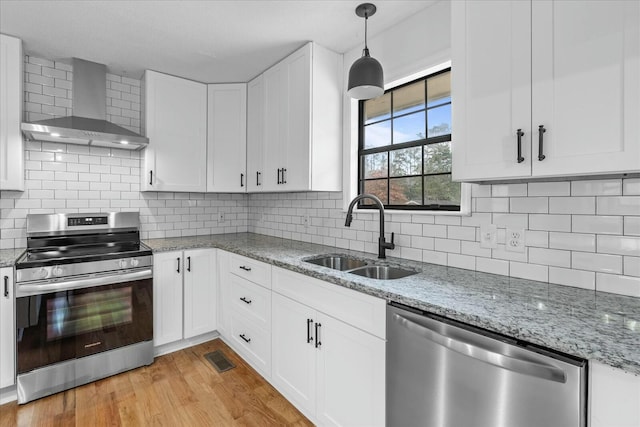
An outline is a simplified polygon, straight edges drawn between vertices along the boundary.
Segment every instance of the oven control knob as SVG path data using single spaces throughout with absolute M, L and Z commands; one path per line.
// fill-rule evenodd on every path
M 139 260 L 135 258 L 132 258 L 131 261 L 131 266 L 133 267 L 137 267 L 139 264 Z
M 48 276 L 48 272 L 46 268 L 45 267 L 41 267 L 41 268 L 35 271 L 34 274 L 35 278 L 39 279 L 43 279 L 47 277 Z
M 120 259 L 118 262 L 119 267 L 122 268 L 126 268 L 127 266 L 127 260 L 125 259 Z
M 55 276 L 61 276 L 63 273 L 63 268 L 59 266 L 55 266 L 52 271 L 52 274 Z

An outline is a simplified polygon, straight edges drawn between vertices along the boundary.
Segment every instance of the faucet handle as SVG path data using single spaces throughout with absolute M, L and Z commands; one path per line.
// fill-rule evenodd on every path
M 395 233 L 393 231 L 391 234 L 390 249 L 394 249 L 395 247 L 394 241 L 394 237 Z

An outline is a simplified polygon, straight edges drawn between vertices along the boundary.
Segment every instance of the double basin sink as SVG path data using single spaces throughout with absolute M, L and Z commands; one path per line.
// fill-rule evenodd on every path
M 307 262 L 336 270 L 343 271 L 360 276 L 370 278 L 384 280 L 400 279 L 417 273 L 419 272 L 411 270 L 385 265 L 369 265 L 367 261 L 343 255 L 324 255 L 304 260 Z

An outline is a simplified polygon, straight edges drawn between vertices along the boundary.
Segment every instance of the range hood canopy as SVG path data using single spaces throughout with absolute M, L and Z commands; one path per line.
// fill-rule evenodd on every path
M 31 140 L 48 141 L 137 150 L 143 149 L 150 142 L 147 138 L 115 124 L 106 121 L 106 65 L 73 58 L 72 104 L 74 112 L 73 116 L 42 120 L 29 123 L 22 123 L 21 128 L 25 136 Z

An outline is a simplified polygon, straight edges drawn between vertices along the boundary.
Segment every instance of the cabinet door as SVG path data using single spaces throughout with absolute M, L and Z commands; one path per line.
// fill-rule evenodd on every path
M 218 250 L 217 257 L 217 271 L 218 275 L 217 292 L 217 328 L 219 332 L 223 337 L 227 338 L 229 332 L 231 307 L 230 300 L 231 296 L 230 284 L 230 280 L 232 276 L 229 270 L 229 259 L 230 253 L 222 250 Z
M 145 150 L 141 180 L 142 191 L 205 192 L 206 188 L 207 89 L 206 85 L 192 81 L 151 71 L 145 71 L 145 119 L 146 135 L 151 142 Z
M 15 330 L 14 321 L 13 268 L 2 268 L 0 271 L 1 286 L 0 301 L 0 389 L 15 384 L 15 343 L 14 332 Z
M 247 99 L 246 84 L 212 84 L 208 86 L 207 169 L 207 192 L 245 192 L 247 187 L 246 165 L 247 141 L 246 137 L 247 131 Z
M 310 190 L 310 150 L 311 136 L 310 132 L 311 110 L 311 59 L 311 42 L 285 59 L 282 70 L 285 76 L 286 89 L 283 93 L 285 106 L 283 110 L 287 115 L 282 119 L 286 127 L 287 131 L 283 139 L 284 143 L 281 160 L 284 171 L 283 182 L 280 186 L 284 191 Z
M 283 64 L 279 63 L 264 73 L 264 92 L 265 100 L 264 123 L 264 153 L 265 164 L 263 176 L 262 191 L 278 191 L 282 189 L 281 178 L 281 169 L 285 167 L 286 155 L 283 151 L 283 142 L 287 136 L 287 119 L 288 113 L 286 101 L 287 97 L 287 89 L 286 74 L 283 70 Z
M 247 88 L 247 191 L 252 192 L 262 191 L 265 176 L 264 142 L 264 116 L 265 112 L 264 99 L 264 77 L 261 75 L 248 83 Z
M 313 326 L 315 320 L 315 310 L 274 292 L 272 296 L 272 382 L 281 393 L 295 404 L 297 408 L 312 419 L 315 413 L 316 395 L 316 349 L 312 338 L 308 343 L 308 337 L 314 338 L 315 334 Z
M 320 425 L 347 426 L 361 425 L 372 426 L 385 426 L 385 341 L 326 315 L 317 314 L 317 322 L 321 324 L 318 339 L 321 343 L 317 353 L 317 369 L 318 389 L 316 418 Z
M 183 253 L 179 251 L 154 254 L 153 280 L 154 286 L 154 347 L 182 339 L 183 335 Z
M 538 162 L 538 140 L 536 134 L 534 146 L 533 176 L 543 176 L 630 172 L 640 170 L 640 131 L 638 125 L 640 113 L 640 2 L 601 0 L 582 2 L 556 0 L 552 1 L 533 1 L 532 10 L 532 91 L 533 101 L 532 123 L 535 133 L 540 124 L 545 127 L 543 152 L 545 159 Z
M 217 317 L 216 310 L 216 249 L 197 249 L 184 251 L 184 338 L 189 338 L 215 330 Z
M 493 0 L 480 2 L 470 1 L 451 1 L 452 15 L 452 173 L 454 180 L 474 180 L 529 177 L 531 171 L 530 147 L 532 134 L 531 125 L 531 32 L 530 13 L 531 3 L 527 1 L 513 1 Z M 522 162 L 518 162 L 517 129 L 522 129 Z
M 22 118 L 23 100 L 23 58 L 21 40 L 0 34 L 0 175 L 0 190 L 24 190 L 24 158 L 23 141 L 20 126 Z
M 597 362 L 589 362 L 590 374 L 589 381 L 590 427 L 636 427 L 640 425 L 640 376 L 633 375 Z

